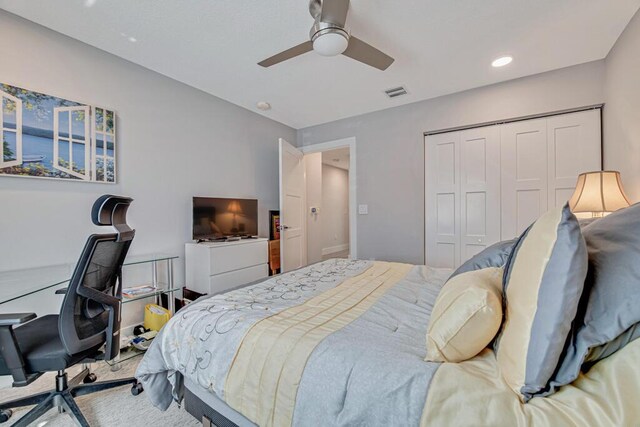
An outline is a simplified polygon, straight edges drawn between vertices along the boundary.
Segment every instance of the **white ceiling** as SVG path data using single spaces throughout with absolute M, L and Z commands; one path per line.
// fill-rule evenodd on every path
M 346 170 L 349 170 L 350 156 L 350 152 L 349 148 L 341 148 L 339 149 L 331 150 L 322 152 L 322 163 L 328 165 L 332 166 Z
M 346 25 L 353 34 L 393 56 L 397 60 L 387 71 L 381 72 L 343 56 L 327 58 L 310 53 L 267 69 L 257 66 L 258 61 L 307 40 L 312 21 L 306 0 L 0 0 L 0 7 L 11 12 L 296 128 L 300 128 L 502 81 L 604 58 L 640 5 L 640 0 L 353 0 Z M 382 90 L 404 84 L 410 94 L 390 101 Z M 514 63 L 502 69 L 492 69 L 490 62 L 503 54 L 513 55 Z M 265 100 L 274 107 L 268 112 L 257 111 L 255 103 Z

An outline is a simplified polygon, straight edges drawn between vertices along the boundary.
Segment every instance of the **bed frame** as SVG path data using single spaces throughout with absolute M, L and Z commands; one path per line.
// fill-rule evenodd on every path
M 203 427 L 258 427 L 245 417 L 230 407 L 223 401 L 214 394 L 197 384 L 185 378 L 185 385 L 184 404 L 186 411 L 197 419 L 202 421 Z

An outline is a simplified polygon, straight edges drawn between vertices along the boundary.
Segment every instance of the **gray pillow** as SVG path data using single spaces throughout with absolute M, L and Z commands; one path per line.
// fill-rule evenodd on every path
M 450 278 L 466 272 L 492 267 L 503 267 L 507 262 L 509 256 L 518 239 L 514 239 L 496 243 L 488 247 L 465 262 L 450 276 Z
M 592 223 L 583 229 L 589 255 L 589 269 L 579 310 L 572 326 L 571 339 L 565 349 L 565 354 L 551 383 L 553 389 L 572 382 L 578 377 L 581 368 L 586 369 L 599 360 L 612 354 L 640 335 L 640 204 L 636 204 Z

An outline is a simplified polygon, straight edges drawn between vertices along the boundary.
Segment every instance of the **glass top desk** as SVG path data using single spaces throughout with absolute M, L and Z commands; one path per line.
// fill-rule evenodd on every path
M 75 263 L 63 264 L 0 272 L 0 311 L 11 311 L 11 302 L 43 292 L 48 292 L 52 294 L 58 289 L 67 288 L 76 265 Z M 139 293 L 132 297 L 123 296 L 122 303 L 124 304 L 149 298 L 155 298 L 155 303 L 160 304 L 162 295 L 167 295 L 167 308 L 173 315 L 175 311 L 175 301 L 174 294 L 182 288 L 175 285 L 173 273 L 173 263 L 179 256 L 168 254 L 147 254 L 149 255 L 128 256 L 123 265 L 123 275 L 126 275 L 127 267 L 140 266 L 147 264 L 151 267 L 151 283 L 147 283 L 141 286 L 152 288 L 147 292 Z M 120 362 L 143 353 L 132 346 L 127 346 L 122 351 L 120 355 L 107 363 L 112 366 L 112 370 L 120 369 Z M 160 267 L 164 263 L 166 271 L 161 271 Z M 128 288 L 131 286 L 125 282 L 123 288 Z
M 10 302 L 43 291 L 67 287 L 75 268 L 75 263 L 63 264 L 0 272 L 0 310 L 5 309 Z M 131 298 L 123 297 L 122 302 L 126 303 L 155 296 L 158 297 L 162 294 L 169 294 L 168 303 L 168 308 L 173 314 L 175 310 L 173 294 L 180 289 L 174 284 L 173 269 L 173 262 L 180 257 L 176 255 L 166 254 L 147 254 L 149 255 L 128 256 L 124 263 L 124 267 L 145 264 L 149 264 L 152 269 L 151 285 L 154 290 Z M 166 260 L 166 283 L 159 281 L 159 265 Z M 125 283 L 124 288 L 129 287 Z

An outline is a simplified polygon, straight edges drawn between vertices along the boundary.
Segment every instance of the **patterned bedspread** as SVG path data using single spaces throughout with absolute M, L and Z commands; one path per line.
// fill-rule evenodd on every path
M 158 335 L 139 366 L 136 376 L 143 382 L 147 396 L 155 406 L 165 410 L 173 400 L 181 401 L 184 376 L 214 393 L 232 407 L 259 425 L 309 425 L 310 420 L 316 425 L 419 425 L 431 380 L 439 365 L 425 362 L 425 335 L 430 313 L 440 288 L 450 272 L 403 264 L 336 259 L 327 261 L 269 279 L 261 283 L 195 302 L 176 314 Z

